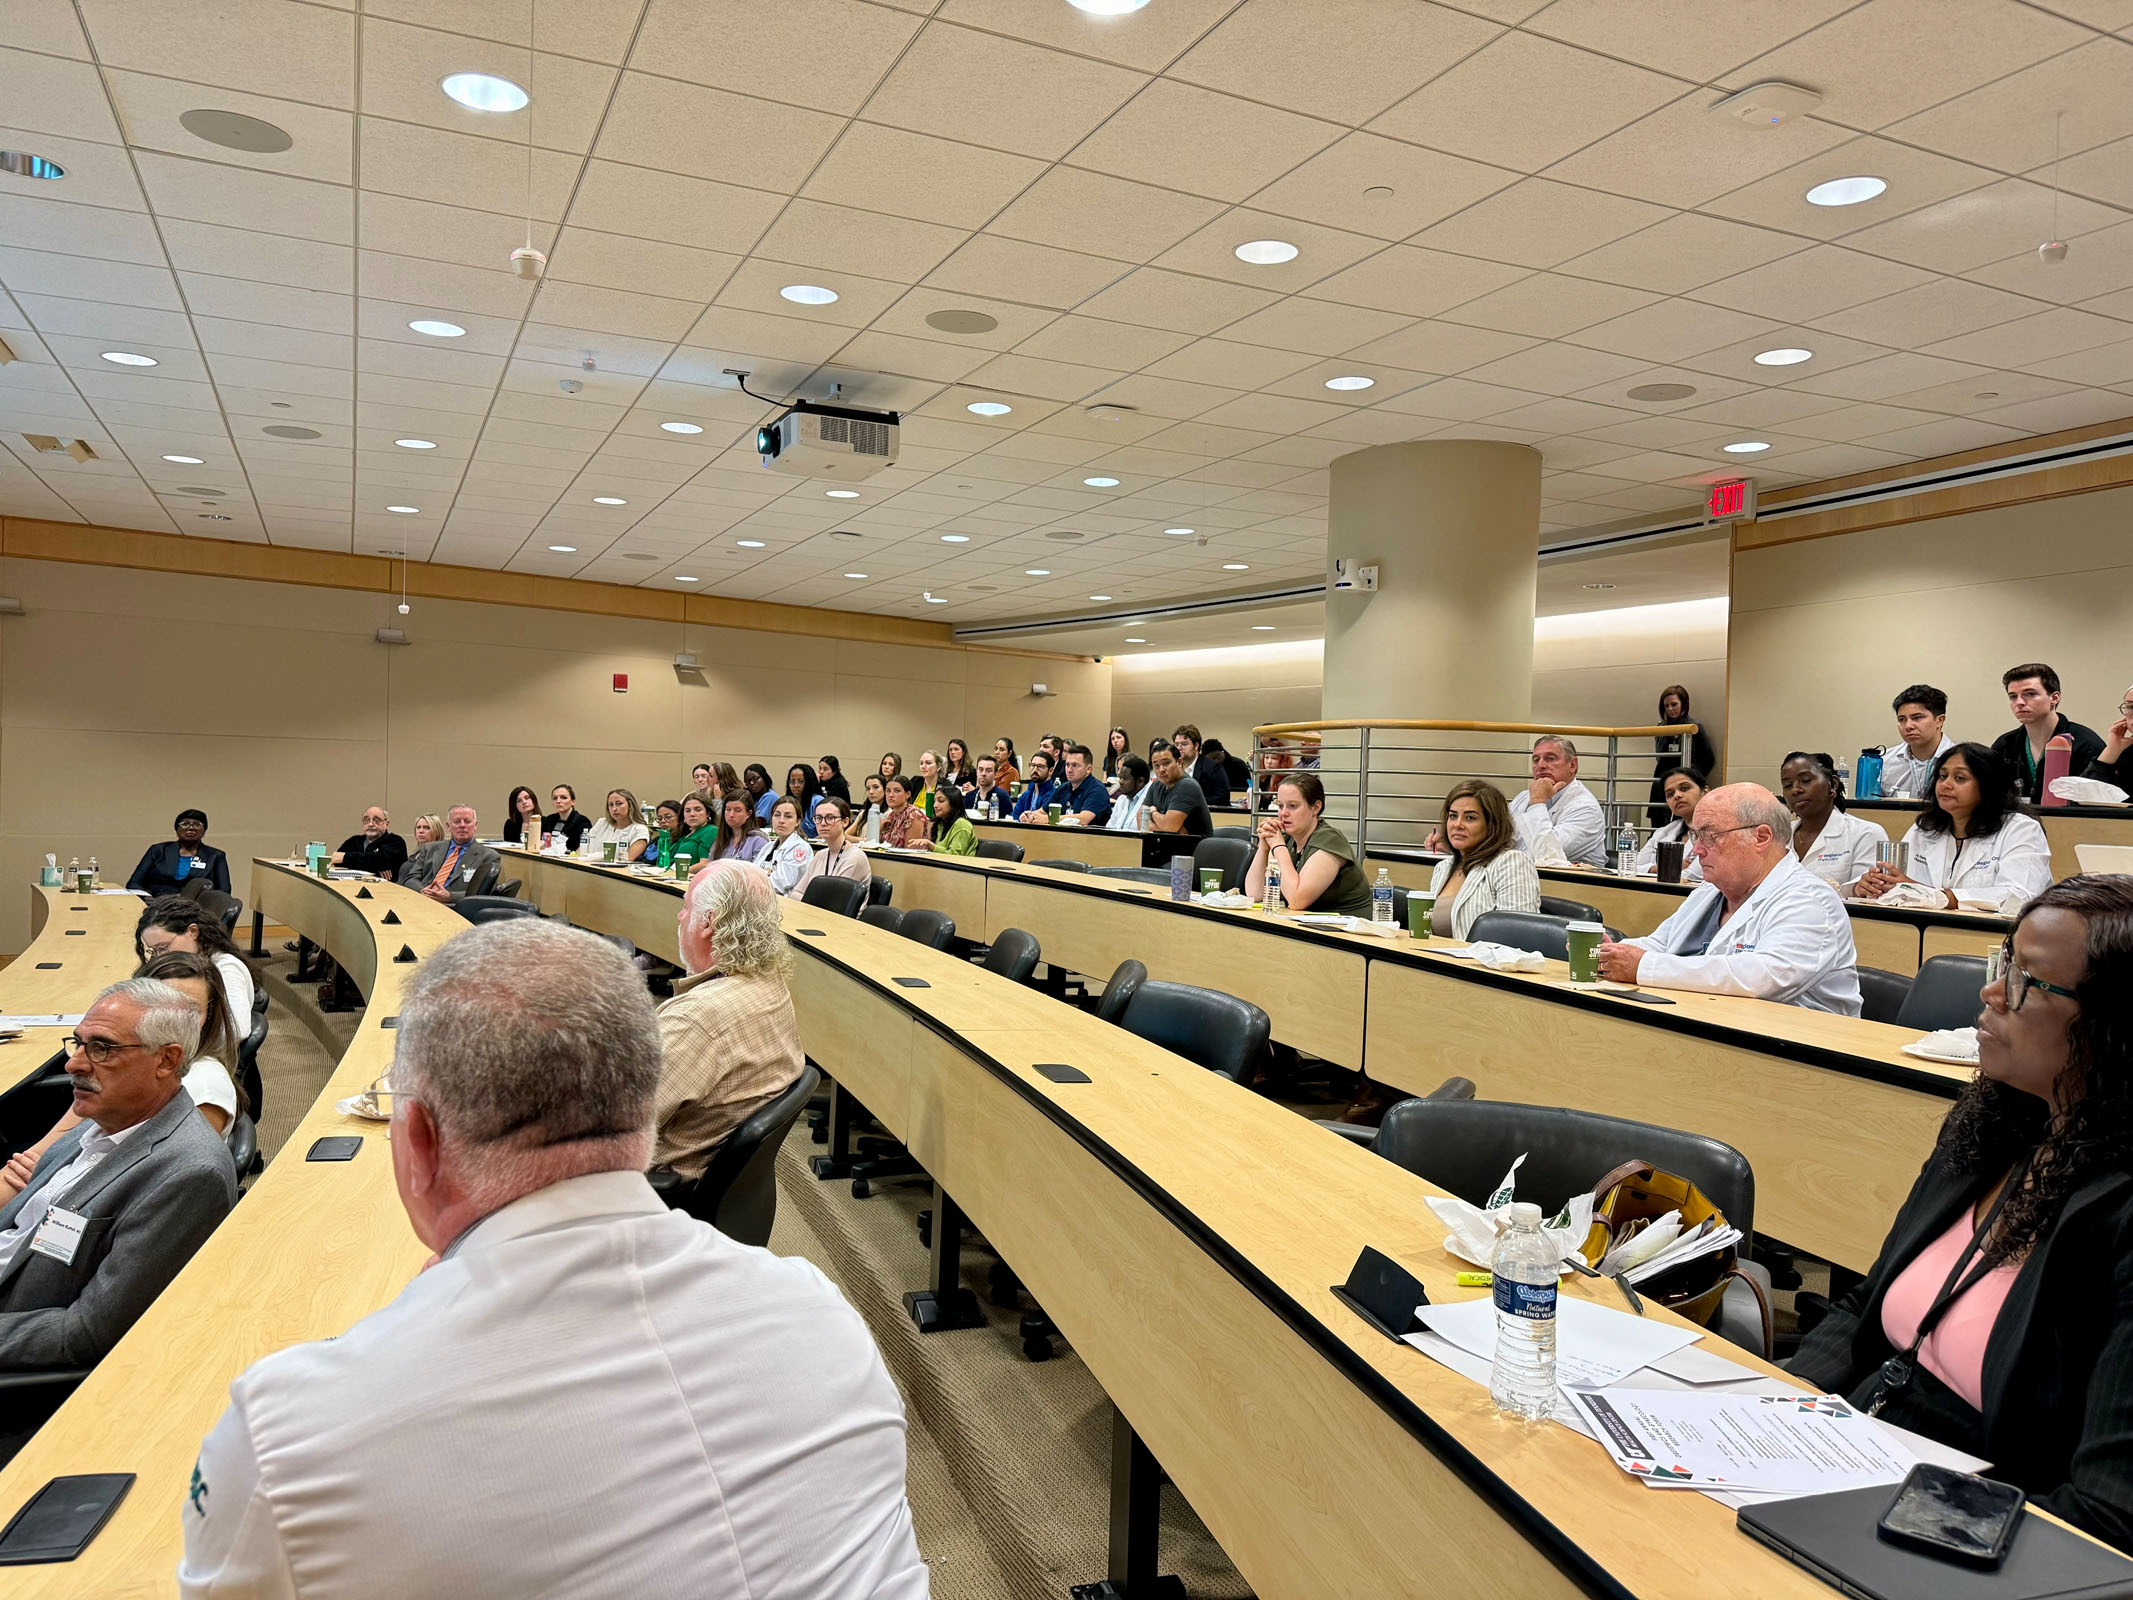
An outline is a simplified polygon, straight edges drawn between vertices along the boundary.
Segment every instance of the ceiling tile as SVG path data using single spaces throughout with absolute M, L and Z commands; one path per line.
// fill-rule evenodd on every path
M 1563 263 L 1558 270 L 1571 275 L 1674 294 L 1685 293 L 1713 281 L 1780 258 L 1806 247 L 1804 239 L 1691 213 L 1679 213 L 1634 234 Z
M 105 76 L 131 144 L 184 156 L 335 183 L 353 182 L 353 118 L 347 111 L 221 89 L 211 95 L 216 108 L 251 115 L 281 128 L 295 141 L 288 151 L 258 154 L 211 144 L 182 127 L 178 118 L 201 103 L 203 90 L 183 80 L 111 70 Z
M 921 26 L 919 18 L 857 0 L 786 0 L 767 8 L 751 0 L 653 0 L 638 35 L 635 54 L 640 62 L 657 62 L 663 75 L 846 115 L 854 113 Z
M 1117 372 L 1050 361 L 1014 354 L 1000 355 L 966 375 L 972 385 L 1025 392 L 1060 401 L 1077 401 L 1116 380 Z
M 1407 414 L 1474 422 L 1543 399 L 1542 395 L 1463 377 L 1447 377 L 1388 399 L 1384 409 Z
M 1272 290 L 1291 291 L 1305 287 L 1384 248 L 1380 241 L 1289 218 L 1278 217 L 1240 207 L 1232 210 L 1158 259 L 1157 265 Z M 1234 252 L 1241 243 L 1274 239 L 1298 246 L 1299 257 L 1282 264 L 1257 265 L 1239 261 Z
M 2062 187 L 2066 190 L 2121 207 L 2133 207 L 2133 139 L 2125 139 L 2093 149 L 2063 160 L 2055 167 L 2047 166 L 2032 170 L 2030 175 L 2038 181 Z
M 1234 7 L 1236 0 L 1174 0 L 1126 18 L 1097 16 L 1069 7 L 1028 5 L 1025 0 L 944 0 L 936 14 L 943 20 L 1154 73 L 1161 70 Z M 938 0 L 891 0 L 915 10 L 932 12 Z
M 1695 81 L 1711 81 L 1754 54 L 1775 47 L 1855 5 L 1858 0 L 1731 0 L 1717 8 L 1696 0 L 1556 0 L 1526 21 L 1527 29 Z
M 699 315 L 701 303 L 643 295 L 556 279 L 544 280 L 529 315 L 541 322 L 671 344 L 685 335 Z
M 863 108 L 866 120 L 1046 159 L 1057 159 L 1148 81 L 1140 74 L 1095 61 L 936 21 L 923 30 Z
M 1179 332 L 1207 334 L 1270 304 L 1277 298 L 1274 292 L 1143 266 L 1094 296 L 1079 308 L 1084 314 Z M 4 258 L 0 258 L 0 280 L 5 280 Z
M 1313 156 L 1343 135 L 1340 126 L 1164 78 L 1145 88 L 1070 153 L 1071 163 L 1170 188 L 1231 201 L 1241 201 Z
M 1329 277 L 1310 288 L 1310 297 L 1410 315 L 1430 316 L 1505 287 L 1526 275 L 1524 269 L 1470 256 L 1408 246 L 1396 246 L 1380 252 L 1341 273 Z
M 1318 116 L 1333 117 L 1350 124 L 1364 122 L 1497 36 L 1502 29 L 1461 12 L 1416 0 L 1257 0 L 1239 8 L 1169 69 L 1176 78 Z
M 42 251 L 150 266 L 161 266 L 164 258 L 152 223 L 146 214 L 70 204 L 12 193 L 0 193 L 0 238 L 13 243 L 33 243 Z
M 1833 147 L 1812 158 L 1706 203 L 1705 209 L 1715 214 L 1824 239 L 1837 239 L 1901 214 L 1992 183 L 1999 174 L 1880 137 L 1860 136 Z M 1809 204 L 1804 196 L 1817 184 L 1853 175 L 1879 177 L 1888 185 L 1886 192 L 1873 200 L 1849 206 L 1827 207 Z
M 1325 224 L 1387 240 L 1403 238 L 1518 180 L 1514 172 L 1367 133 L 1351 133 L 1250 198 L 1255 209 Z
M 2133 133 L 2133 41 L 2096 38 L 2083 45 L 2009 75 L 1895 124 L 1891 136 L 2007 172 L 2043 166 L 2053 158 L 2055 133 L 2060 136 L 2059 155 L 2074 155 Z
M 1651 303 L 1657 297 L 1645 291 L 1601 284 L 1556 274 L 1537 273 L 1442 313 L 1445 320 L 1545 338 L 1560 337 Z
M 172 273 L 160 265 L 148 266 L 0 246 L 0 282 L 16 292 L 33 292 L 166 309 L 180 309 L 182 305 Z
M 755 254 L 766 258 L 914 282 L 945 259 L 966 237 L 961 231 L 926 222 L 795 198 L 755 247 Z
M 1444 374 L 1458 373 L 1530 347 L 1537 342 L 1533 337 L 1440 321 L 1421 321 L 1386 337 L 1357 346 L 1345 354 L 1352 360 L 1383 361 L 1401 369 Z
M 1908 351 L 1879 357 L 1797 380 L 1799 389 L 1856 400 L 1886 401 L 1937 385 L 1969 380 L 1973 385 L 1992 377 L 1988 369 Z
M 271 0 L 219 0 L 212 6 L 170 4 L 167 0 L 83 0 L 80 10 L 105 65 L 346 109 L 354 107 L 354 18 L 322 6 L 290 6 Z
M 1760 317 L 1675 297 L 1575 332 L 1572 342 L 1650 361 L 1673 362 L 1712 348 L 1750 338 L 1779 326 Z
M 595 152 L 604 159 L 702 178 L 788 192 L 798 187 L 841 131 L 842 122 L 832 115 L 628 70 L 622 76 L 600 133 Z
M 1979 413 L 1976 420 L 2007 426 L 2023 434 L 2035 434 L 2091 425 L 2133 416 L 2133 396 L 2108 391 L 2078 390 L 2069 393 Z
M 740 262 L 735 255 L 603 232 L 583 227 L 566 227 L 551 252 L 545 279 L 549 285 L 562 281 L 696 302 L 700 306 L 716 295 Z
M 1381 339 L 1402 327 L 1407 319 L 1399 314 L 1294 296 L 1230 325 L 1222 331 L 1224 339 L 1326 356 L 1340 354 L 1367 342 Z
M 928 288 L 917 288 L 907 291 L 870 323 L 875 329 L 977 349 L 1005 350 L 1013 347 L 1055 318 L 1052 310 Z M 968 334 L 942 331 L 925 321 L 928 316 L 944 310 L 971 310 L 993 318 L 998 325 L 988 331 Z
M 2121 213 L 2071 194 L 2057 197 L 2058 232 L 2053 234 L 2054 196 L 2048 189 L 2022 179 L 2009 178 L 1846 236 L 1850 247 L 1945 272 L 1962 272 L 2027 251 L 2051 237 L 2070 240 L 2124 221 Z
M 359 243 L 363 249 L 428 260 L 447 262 L 493 274 L 500 264 L 507 266 L 511 251 L 530 241 L 535 248 L 553 251 L 557 229 L 547 221 L 535 221 L 529 231 L 526 218 L 370 191 L 362 192 L 357 221 Z
M 2021 437 L 2020 431 L 2010 427 L 1965 418 L 1941 420 L 1877 434 L 1865 441 L 1875 448 L 1897 451 L 1908 457 L 1925 458 L 2009 443 Z
M 390 119 L 501 141 L 522 148 L 528 139 L 544 148 L 581 154 L 589 148 L 617 76 L 612 66 L 539 51 L 529 63 L 524 48 L 471 40 L 462 35 L 367 16 L 361 33 L 362 109 L 366 121 Z M 532 87 L 534 99 L 522 112 L 503 114 L 477 111 L 459 104 L 441 90 L 442 79 L 457 71 L 487 72 Z
M 536 0 L 535 41 L 540 49 L 611 64 L 620 63 L 644 7 L 644 0 Z M 526 46 L 529 8 L 524 0 L 365 0 L 363 10 L 460 34 Z
M 2049 360 L 2031 363 L 2037 372 L 2056 378 L 2083 385 L 2123 385 L 2133 381 L 2133 338 L 2115 344 L 2093 347 Z
M 990 223 L 989 232 L 1034 243 L 1073 249 L 1099 237 L 1111 254 L 1138 261 L 1150 260 L 1214 219 L 1223 209 L 1219 203 L 1192 195 L 1065 166 L 1052 168 Z
M 1685 96 L 1548 169 L 1552 178 L 1678 207 L 1692 207 L 1793 164 L 1845 139 L 1845 132 L 1811 118 L 1802 118 L 1775 129 L 1751 127 L 1709 108 L 1721 97 L 1715 91 L 1701 90 Z
M 335 244 L 354 243 L 354 191 L 350 188 L 196 160 L 189 160 L 143 151 L 134 159 L 152 206 L 159 215 L 234 227 L 255 227 L 268 218 L 275 233 Z
M 1557 394 L 1601 384 L 1640 370 L 1642 362 L 1605 351 L 1589 350 L 1562 343 L 1547 343 L 1518 352 L 1471 370 L 1466 376 L 1480 382 Z
M 504 272 L 364 251 L 357 258 L 361 291 L 367 297 L 424 306 L 448 313 L 466 312 L 512 320 L 523 314 L 535 291 L 534 286 Z
M 1780 321 L 1805 321 L 1929 282 L 1930 275 L 1912 267 L 1838 246 L 1818 245 L 1791 256 L 1696 289 L 1693 298 Z
M 1987 266 L 1973 269 L 1970 276 L 2000 288 L 2052 302 L 2085 302 L 2089 310 L 2133 320 L 2133 255 L 2133 220 L 2084 235 L 2077 243 L 2072 243 L 2065 259 L 2055 263 L 2041 261 L 2033 247 Z
M 2008 405 L 2066 393 L 2073 385 L 2059 380 L 2027 373 L 1995 372 L 1979 377 L 1970 377 L 1891 397 L 1895 401 L 1914 409 L 1964 415 L 1981 414 Z
M 135 175 L 132 152 L 119 145 L 73 139 L 0 125 L 0 149 L 34 153 L 63 167 L 65 176 L 48 189 L 46 181 L 9 178 L 6 186 L 23 192 L 23 199 L 56 198 L 81 206 L 145 212 L 149 206 Z
M 525 148 L 492 139 L 368 117 L 363 122 L 360 179 L 366 189 L 505 215 L 526 216 L 529 157 Z M 568 204 L 582 166 L 580 157 L 538 148 L 532 154 L 531 212 L 535 219 L 558 221 Z
M 1986 329 L 1943 340 L 1926 347 L 1926 353 L 1990 366 L 2027 367 L 2056 357 L 2119 342 L 2133 332 L 2127 323 L 2063 306 Z
M 1075 315 L 1058 318 L 1015 347 L 1020 354 L 1129 371 L 1146 365 L 1190 342 L 1185 335 Z
M 1813 380 L 1840 367 L 1867 361 L 1886 353 L 1883 347 L 1826 333 L 1814 332 L 1795 326 L 1785 326 L 1746 341 L 1716 348 L 1686 359 L 1680 364 L 1701 372 L 1719 374 L 1750 383 L 1770 384 Z M 1813 353 L 1809 361 L 1779 368 L 1756 364 L 1753 357 L 1767 348 L 1807 348 Z
M 109 306 L 86 300 L 40 296 L 18 292 L 14 297 L 30 323 L 45 337 L 77 337 L 111 342 L 134 341 L 143 344 L 183 348 L 193 343 L 192 326 L 183 312 L 123 306 Z
M 1551 267 L 1661 220 L 1665 214 L 1657 205 L 1531 177 L 1416 235 L 1414 243 L 1476 257 L 1537 268 Z
M 1246 391 L 1271 384 L 1310 365 L 1310 355 L 1221 339 L 1203 339 L 1148 365 L 1148 375 Z
M 1129 263 L 981 234 L 970 239 L 927 277 L 927 286 L 1058 308 L 1073 306 L 1131 270 Z
M 1842 334 L 1903 347 L 1916 347 L 2004 323 L 2047 309 L 2037 300 L 1961 279 L 1945 277 L 1814 320 L 1817 325 Z
M 801 190 L 810 198 L 970 229 L 981 227 L 1017 194 L 1046 170 L 1041 160 L 865 122 L 853 122 Z
M 783 197 L 754 189 L 597 160 L 589 164 L 568 215 L 574 225 L 736 254 L 750 250 L 783 206 Z

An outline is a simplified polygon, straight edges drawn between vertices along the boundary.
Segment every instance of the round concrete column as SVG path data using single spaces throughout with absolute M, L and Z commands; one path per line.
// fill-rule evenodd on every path
M 1328 559 L 1343 558 L 1379 568 L 1378 592 L 1330 592 L 1327 599 L 1322 714 L 1327 720 L 1353 717 L 1525 721 L 1530 717 L 1541 454 L 1527 446 L 1503 441 L 1413 441 L 1369 448 L 1336 459 L 1331 465 Z

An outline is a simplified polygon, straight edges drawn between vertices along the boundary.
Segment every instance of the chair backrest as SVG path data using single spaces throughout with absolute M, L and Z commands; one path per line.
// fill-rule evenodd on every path
M 501 882 L 502 864 L 500 858 L 482 870 L 468 887 L 468 895 L 485 895 L 500 894 L 506 897 L 514 897 L 519 891 L 522 880 L 516 879 L 510 880 L 508 887 Z
M 1239 839 L 1254 843 L 1254 850 L 1256 850 L 1256 830 L 1248 826 L 1225 826 L 1212 829 L 1208 837 L 1219 839 Z
M 802 902 L 840 916 L 856 917 L 867 900 L 868 885 L 854 879 L 835 876 L 821 876 L 810 881 L 802 893 Z
M 1111 867 L 1095 867 L 1087 869 L 1092 875 L 1138 883 L 1168 887 L 1171 879 L 1167 869 L 1159 868 L 1115 866 Z
M 230 1123 L 224 1133 L 225 1143 L 240 1181 L 245 1177 L 258 1153 L 256 1126 L 249 1114 L 239 1113 Z
M 1538 952 L 1544 956 L 1559 960 L 1567 959 L 1567 923 L 1562 919 L 1536 912 L 1497 910 L 1484 913 L 1473 922 L 1469 936 L 1472 941 L 1502 944 Z
M 955 936 L 955 924 L 952 918 L 941 912 L 930 908 L 920 908 L 905 912 L 899 932 L 905 937 L 910 938 L 937 950 L 946 950 Z
M 1062 858 L 1039 858 L 1030 860 L 1027 864 L 1054 869 L 1088 874 L 1092 869 L 1088 863 L 1077 860 Z
M 864 923 L 893 933 L 901 931 L 905 914 L 900 909 L 884 905 L 868 905 L 859 912 L 858 919 Z
M 768 1242 L 776 1210 L 775 1160 L 781 1143 L 821 1081 L 820 1070 L 807 1064 L 793 1084 L 745 1120 L 714 1153 L 701 1178 L 687 1192 L 681 1208 L 743 1244 L 762 1246 Z
M 249 1032 L 239 1046 L 236 1078 L 247 1100 L 249 1113 L 256 1123 L 262 1114 L 263 1096 L 263 1082 L 257 1062 L 258 1053 L 268 1033 L 267 1018 L 262 1014 L 255 1019 Z
M 1626 1161 L 1641 1160 L 1694 1183 L 1745 1234 L 1753 1230 L 1754 1179 L 1748 1160 L 1734 1147 L 1702 1135 L 1580 1110 L 1492 1101 L 1420 1098 L 1399 1102 L 1385 1113 L 1373 1149 L 1402 1167 L 1477 1205 L 1484 1202 L 1519 1155 L 1526 1156 L 1516 1175 L 1516 1197 L 1538 1203 L 1546 1216 Z
M 1145 980 L 1127 1003 L 1117 1025 L 1233 1081 L 1243 1082 L 1264 1055 L 1271 1031 L 1268 1015 L 1255 1004 L 1217 990 L 1157 980 Z
M 1562 897 L 1543 895 L 1539 899 L 1539 907 L 1542 914 L 1567 920 L 1600 922 L 1604 919 L 1600 909 L 1588 903 Z
M 1001 859 L 1019 863 L 1025 859 L 1025 848 L 1014 840 L 980 839 L 976 845 L 975 855 L 982 858 Z
M 875 906 L 886 906 L 892 904 L 894 888 L 892 881 L 877 875 L 870 878 L 867 890 L 867 904 Z
M 1129 958 L 1118 965 L 1105 985 L 1095 1014 L 1100 1021 L 1118 1023 L 1133 996 L 1147 980 L 1147 969 L 1142 962 Z
M 478 924 L 539 916 L 539 908 L 536 903 L 501 895 L 470 895 L 461 899 L 454 907 L 469 923 Z
M 1987 962 L 1984 956 L 1947 954 L 1929 957 L 1920 968 L 1896 1016 L 1896 1025 L 1928 1031 L 1974 1026 L 1982 1009 L 1980 992 L 1986 982 Z
M 1913 985 L 1911 976 L 1861 965 L 1856 971 L 1862 995 L 1862 1016 L 1864 1020 L 1887 1023 L 1896 1021 Z
M 1202 869 L 1219 868 L 1222 872 L 1220 887 L 1226 891 L 1242 888 L 1245 873 L 1256 853 L 1256 844 L 1249 838 L 1238 838 L 1225 832 L 1214 834 L 1200 841 L 1193 850 L 1195 880 Z
M 1002 929 L 994 939 L 981 965 L 987 970 L 1019 983 L 1028 981 L 1042 956 L 1039 941 L 1026 931 L 1015 928 Z
M 204 880 L 193 880 L 203 885 L 191 893 L 190 898 L 202 908 L 222 922 L 225 932 L 234 933 L 244 905 L 241 900 L 229 894 L 206 887 Z

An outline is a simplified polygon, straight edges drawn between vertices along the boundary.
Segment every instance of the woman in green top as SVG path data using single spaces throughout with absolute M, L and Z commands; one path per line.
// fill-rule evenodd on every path
M 978 842 L 974 827 L 967 817 L 967 810 L 961 791 L 951 784 L 935 790 L 932 813 L 936 820 L 937 837 L 916 844 L 915 848 L 938 851 L 961 856 L 975 856 Z
M 688 795 L 682 802 L 681 812 L 683 836 L 674 841 L 670 859 L 686 854 L 699 865 L 712 859 L 717 831 L 714 799 L 701 790 Z
M 656 825 L 643 859 L 663 868 L 672 866 L 675 845 L 685 832 L 682 825 L 682 801 L 667 800 L 659 803 L 655 809 Z
M 1372 911 L 1372 890 L 1347 838 L 1322 820 L 1326 794 L 1318 777 L 1307 772 L 1284 776 L 1277 791 L 1278 809 L 1260 822 L 1257 851 L 1244 880 L 1249 887 L 1263 884 L 1271 853 L 1278 867 L 1285 905 L 1288 909 L 1367 917 Z

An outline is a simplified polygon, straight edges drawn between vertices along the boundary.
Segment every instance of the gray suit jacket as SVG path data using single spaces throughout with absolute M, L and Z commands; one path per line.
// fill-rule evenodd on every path
M 476 841 L 465 846 L 449 887 L 452 900 L 458 900 L 485 882 L 491 889 L 501 874 L 501 858 L 495 850 Z M 419 890 L 425 888 L 442 865 L 451 847 L 449 840 L 431 842 L 418 848 L 402 869 L 399 880 L 402 884 Z M 470 880 L 465 874 L 470 866 L 475 876 Z
M 73 1261 L 67 1264 L 23 1246 L 0 1273 L 0 1370 L 92 1365 L 102 1358 L 181 1269 L 237 1201 L 237 1179 L 227 1147 L 182 1090 L 64 1196 L 58 1205 L 88 1219 Z M 73 1161 L 92 1124 L 84 1122 L 58 1141 L 41 1158 L 24 1190 L 0 1210 L 0 1230 L 8 1227 L 29 1197 Z

